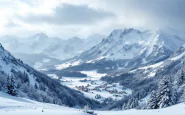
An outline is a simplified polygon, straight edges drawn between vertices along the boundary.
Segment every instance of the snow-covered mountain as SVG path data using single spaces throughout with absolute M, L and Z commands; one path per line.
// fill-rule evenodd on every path
M 103 67 L 107 66 L 107 68 L 116 68 L 136 66 L 144 65 L 159 62 L 167 58 L 177 49 L 182 45 L 185 43 L 185 35 L 184 37 L 180 36 L 176 33 L 162 30 L 150 31 L 149 30 L 145 31 L 141 31 L 131 28 L 127 29 L 121 29 L 115 30 L 106 38 L 102 40 L 102 42 L 72 59 L 69 63 L 71 63 L 71 65 L 76 62 L 79 62 L 79 64 L 88 65 L 86 64 L 91 65 L 95 63 L 99 63 L 98 64 L 103 66 Z M 103 65 L 101 64 L 109 63 L 115 62 L 115 64 Z M 95 69 L 99 69 L 97 68 L 95 67 Z M 115 66 L 113 67 L 110 66 Z
M 129 70 L 129 73 L 136 74 L 138 76 L 142 76 L 146 78 L 151 78 L 157 76 L 163 76 L 168 75 L 178 74 L 182 71 L 184 71 L 185 67 L 184 69 L 185 59 L 185 45 L 183 45 L 179 48 L 166 59 L 160 62 L 153 64 L 144 66 L 140 66 L 135 68 L 131 68 L 131 70 Z M 118 76 L 122 74 L 123 73 L 125 73 L 124 69 L 121 70 L 116 72 L 118 72 L 117 74 L 113 73 L 115 76 Z M 174 75 L 176 76 L 178 75 Z
M 91 60 L 99 58 L 99 59 L 104 58 L 112 60 L 123 59 L 132 59 L 138 56 L 144 56 L 145 61 L 146 61 L 150 60 L 148 59 L 154 57 L 159 57 L 159 59 L 163 57 L 168 56 L 173 52 L 180 46 L 184 43 L 185 43 L 185 40 L 179 37 L 178 36 L 178 35 L 166 33 L 162 31 L 158 30 L 159 31 L 144 31 L 142 32 L 138 30 L 134 29 L 126 29 L 122 30 L 115 30 L 105 39 L 102 42 L 91 49 L 85 52 L 79 56 L 79 58 L 84 59 Z
M 50 46 L 44 49 L 43 52 L 44 53 L 48 55 L 53 57 L 57 57 L 58 59 L 63 60 L 68 59 L 80 54 L 87 49 L 88 49 L 99 43 L 100 43 L 104 36 L 100 35 L 97 35 L 93 37 L 89 36 L 91 37 L 84 39 L 82 39 L 78 37 L 74 37 L 64 40 L 57 41 L 55 44 L 47 43 L 51 45 Z
M 63 60 L 74 57 L 74 56 L 78 55 L 87 49 L 88 49 L 99 43 L 103 38 L 105 36 L 100 35 L 96 34 L 98 35 L 89 36 L 89 37 L 85 39 L 77 38 L 79 37 L 74 37 L 67 39 L 61 39 L 57 37 L 48 37 L 46 34 L 42 33 L 38 33 L 29 37 L 24 38 L 20 38 L 15 36 L 4 36 L 0 37 L 0 41 L 7 50 L 8 50 L 18 58 L 20 58 L 27 63 L 32 64 L 30 65 L 38 69 L 37 63 L 39 62 L 44 66 L 49 64 L 42 63 L 43 60 L 50 59 L 48 60 L 54 59 L 60 61 L 58 60 Z M 29 57 L 28 55 L 33 55 L 41 57 L 44 57 L 41 59 L 42 58 L 38 58 L 38 60 L 33 59 L 32 56 Z M 49 63 L 52 64 L 57 64 L 55 63 Z M 31 63 L 34 61 L 35 61 L 35 63 Z
M 0 91 L 6 92 L 10 92 L 10 93 L 10 94 L 28 98 L 39 101 L 44 102 L 63 105 L 72 106 L 77 106 L 82 107 L 87 104 L 92 106 L 93 107 L 99 103 L 87 98 L 81 93 L 77 91 L 71 89 L 65 86 L 61 85 L 61 83 L 53 79 L 52 79 L 46 75 L 39 72 L 35 70 L 29 66 L 25 64 L 20 60 L 13 57 L 9 52 L 4 49 L 2 45 L 0 45 Z M 15 93 L 11 93 L 13 91 Z M 11 88 L 10 86 L 11 83 Z
M 159 86 L 160 82 L 165 78 L 163 77 L 167 77 L 170 79 L 170 83 L 171 89 L 169 90 L 173 90 L 173 97 L 177 98 L 176 99 L 176 103 L 183 102 L 185 101 L 185 93 L 184 89 L 185 85 L 185 65 L 184 67 L 185 61 L 185 45 L 183 45 L 179 48 L 166 59 L 160 62 L 154 64 L 136 67 L 132 68 L 122 69 L 118 71 L 115 71 L 111 73 L 107 74 L 107 76 L 103 77 L 102 80 L 103 80 L 110 83 L 119 83 L 124 86 L 128 88 L 132 89 L 133 92 L 130 98 L 136 99 L 140 102 L 143 100 L 149 100 L 150 95 L 153 90 L 155 91 L 159 90 Z M 123 99 L 121 102 L 117 102 L 110 107 L 111 108 L 116 108 L 121 106 L 117 103 L 124 103 L 128 104 L 129 102 Z M 137 105 L 133 107 L 134 109 Z M 127 105 L 123 106 L 126 107 Z

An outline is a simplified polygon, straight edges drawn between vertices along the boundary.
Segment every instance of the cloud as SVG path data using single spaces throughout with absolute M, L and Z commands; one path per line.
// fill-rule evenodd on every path
M 185 22 L 184 24 L 185 16 L 185 0 L 52 0 L 52 2 L 48 0 L 18 0 L 14 1 L 10 0 L 0 0 L 0 11 L 1 15 L 0 28 L 0 33 L 12 33 L 17 35 L 24 34 L 27 36 L 27 34 L 35 34 L 32 32 L 44 32 L 49 35 L 56 36 L 78 36 L 80 37 L 98 33 L 108 35 L 113 29 L 122 28 L 129 28 L 129 27 L 143 30 L 148 29 L 152 29 L 169 27 L 183 31 L 185 30 Z M 11 24 L 12 22 L 18 25 Z
M 106 10 L 111 10 L 115 12 L 119 15 L 123 15 L 123 18 L 126 19 L 131 19 L 130 21 L 132 24 L 133 19 L 138 20 L 138 23 L 142 23 L 140 25 L 145 28 L 151 27 L 155 28 L 166 27 L 168 26 L 174 28 L 178 28 L 185 29 L 185 23 L 184 25 L 185 16 L 185 12 L 184 14 L 185 8 L 185 0 L 141 0 L 103 0 L 102 3 L 103 5 L 104 3 L 106 7 L 104 8 L 109 8 Z
M 4 25 L 6 28 L 10 28 L 19 27 L 19 25 L 12 21 L 7 21 L 9 22 Z
M 114 16 L 114 14 L 112 13 L 99 10 L 97 10 L 87 7 L 89 6 L 81 5 L 76 5 L 64 4 L 59 6 L 54 9 L 52 14 L 35 14 L 31 13 L 25 16 L 20 17 L 18 18 L 25 21 L 28 23 L 37 23 L 35 24 L 41 23 L 45 23 L 61 25 L 71 25 L 88 24 L 92 24 L 97 22 L 98 21 L 105 20 L 103 19 L 109 18 Z

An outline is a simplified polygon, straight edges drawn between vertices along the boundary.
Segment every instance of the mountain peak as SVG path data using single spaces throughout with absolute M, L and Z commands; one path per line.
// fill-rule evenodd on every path
M 41 39 L 48 38 L 48 36 L 44 33 L 40 32 L 42 33 L 38 33 L 32 36 L 33 38 L 37 38 Z
M 0 42 L 0 49 L 3 49 L 4 51 L 4 48 Z
M 124 29 L 117 29 L 113 30 L 109 36 L 107 37 L 107 41 L 111 42 L 115 41 L 116 42 L 120 41 L 131 42 L 136 41 L 136 39 L 140 39 L 141 38 L 141 34 L 142 32 L 136 29 L 132 28 L 126 28 Z M 137 38 L 138 35 L 139 38 Z
M 73 42 L 76 41 L 82 41 L 82 39 L 78 37 L 75 36 L 70 38 L 67 40 Z
M 116 29 L 112 31 L 110 35 L 114 35 L 127 34 L 133 32 L 141 33 L 140 32 L 140 31 L 136 29 L 132 28 L 127 28 L 123 29 Z

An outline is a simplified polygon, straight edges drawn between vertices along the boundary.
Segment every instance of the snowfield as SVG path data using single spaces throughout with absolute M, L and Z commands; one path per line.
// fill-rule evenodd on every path
M 59 65 L 55 65 L 56 69 L 59 70 L 70 67 L 71 66 L 75 66 L 80 64 L 80 61 L 75 61 L 73 62 L 72 60 L 71 62 L 67 62 Z
M 14 97 L 4 93 L 0 92 L 0 115 L 49 115 L 53 114 L 58 115 L 83 115 L 85 114 L 77 109 L 75 109 L 66 107 L 57 105 L 44 103 L 41 103 L 27 99 L 24 98 Z
M 170 60 L 174 61 L 179 59 L 183 57 L 185 54 L 185 52 L 183 52 L 183 53 L 172 58 Z
M 96 70 L 92 70 L 90 71 L 82 71 L 80 72 L 87 75 L 87 77 L 86 78 L 72 77 L 62 77 L 62 79 L 60 79 L 62 84 L 70 88 L 81 91 L 85 96 L 89 98 L 94 99 L 101 102 L 106 98 L 111 98 L 115 100 L 119 100 L 123 98 L 123 97 L 127 95 L 132 94 L 132 90 L 119 85 L 119 83 L 108 84 L 107 82 L 101 80 L 99 79 L 107 74 L 97 73 L 97 71 Z M 55 79 L 60 78 L 53 74 L 49 74 L 47 75 Z M 87 92 L 79 88 L 83 86 L 85 87 L 89 90 Z M 101 98 L 97 99 L 95 97 L 97 94 L 101 96 Z M 112 91 L 116 91 L 114 90 L 118 91 L 115 93 L 110 92 Z
M 90 78 L 95 80 L 97 77 L 97 81 L 98 80 L 102 77 L 106 75 L 106 74 L 97 73 L 97 71 L 95 70 L 91 70 L 93 71 L 81 71 L 81 73 L 85 74 L 89 77 L 92 77 Z
M 67 107 L 51 104 L 43 103 L 38 102 L 23 98 L 10 96 L 10 95 L 0 92 L 0 115 L 52 115 L 50 114 L 57 115 L 89 115 L 86 113 L 84 113 L 82 109 L 69 108 Z M 185 113 L 185 104 L 181 103 L 181 104 L 176 105 L 168 108 L 156 110 L 135 110 L 117 111 L 95 111 L 96 114 L 97 112 L 97 115 L 138 115 L 184 115 Z

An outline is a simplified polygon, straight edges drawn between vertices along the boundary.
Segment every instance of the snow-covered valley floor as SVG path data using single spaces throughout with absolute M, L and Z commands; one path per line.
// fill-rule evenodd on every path
M 106 98 L 111 98 L 115 100 L 119 100 L 123 98 L 126 95 L 128 95 L 132 93 L 132 90 L 119 85 L 119 83 L 109 84 L 106 82 L 99 79 L 107 74 L 101 74 L 96 72 L 96 70 L 92 70 L 90 71 L 82 71 L 80 72 L 87 75 L 87 77 L 86 78 L 72 77 L 67 77 L 59 76 L 63 78 L 61 79 L 60 79 L 62 84 L 73 89 L 81 91 L 84 95 L 88 97 L 96 100 L 101 102 Z M 59 77 L 54 74 L 48 74 L 48 76 L 52 77 L 54 79 L 58 79 Z M 101 96 L 102 97 L 97 97 L 97 95 Z
M 51 104 L 43 103 L 38 102 L 23 98 L 15 97 L 9 95 L 4 93 L 0 92 L 0 115 L 53 115 L 89 115 L 86 113 L 84 113 L 82 109 L 69 108 L 67 107 L 56 105 Z M 117 111 L 96 111 L 94 112 L 98 114 L 96 115 L 185 115 L 185 104 L 181 103 L 181 104 L 176 105 L 168 108 L 156 110 L 135 110 Z

